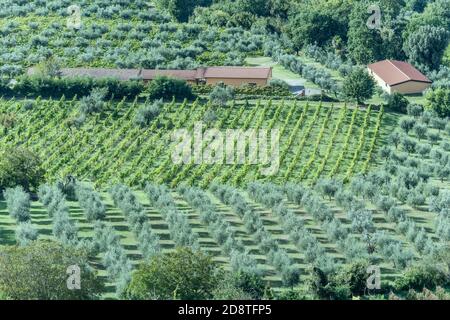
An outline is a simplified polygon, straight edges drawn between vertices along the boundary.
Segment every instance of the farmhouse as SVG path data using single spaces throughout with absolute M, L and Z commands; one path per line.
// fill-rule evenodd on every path
M 148 69 L 118 69 L 96 68 L 63 68 L 60 71 L 62 77 L 75 77 L 84 76 L 96 78 L 103 78 L 110 77 L 125 81 L 125 80 L 140 79 L 146 82 L 151 81 L 159 76 L 167 76 L 184 80 L 192 84 L 202 84 L 213 85 L 220 83 L 237 87 L 244 85 L 267 86 L 272 76 L 272 68 L 258 67 L 207 67 L 205 68 L 199 68 L 191 70 L 170 70 Z M 36 74 L 36 68 L 29 68 L 28 75 Z
M 385 60 L 368 65 L 368 70 L 378 84 L 385 91 L 390 94 L 396 92 L 404 94 L 410 94 L 421 93 L 431 85 L 432 81 L 430 80 L 412 65 L 406 62 L 391 60 Z

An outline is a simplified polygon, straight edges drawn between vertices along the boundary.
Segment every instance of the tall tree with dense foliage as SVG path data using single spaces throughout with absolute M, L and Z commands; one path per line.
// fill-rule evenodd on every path
M 448 45 L 450 32 L 441 27 L 427 26 L 423 26 L 409 36 L 404 45 L 404 50 L 411 62 L 423 71 L 434 70 L 439 68 L 444 53 Z
M 37 241 L 29 244 L 28 246 L 20 247 L 13 246 L 0 248 L 0 290 L 7 298 L 21 300 L 90 300 L 99 298 L 103 290 L 102 280 L 97 275 L 88 264 L 88 257 L 86 253 L 72 248 L 66 247 L 56 242 L 41 241 Z M 81 272 L 80 276 L 81 282 L 79 290 L 69 290 L 68 285 L 69 275 L 67 271 L 69 266 L 78 266 Z
M 345 80 L 343 88 L 343 93 L 346 98 L 357 101 L 358 104 L 362 104 L 366 100 L 371 98 L 374 92 L 375 87 L 375 83 L 372 77 L 368 73 L 367 71 L 361 68 L 356 68 Z
M 167 10 L 180 22 L 187 22 L 194 11 L 196 7 L 205 6 L 209 6 L 212 2 L 212 0 L 157 0 L 158 5 L 163 9 Z
M 207 299 L 211 298 L 212 294 L 217 282 L 217 271 L 215 266 L 210 257 L 201 252 L 194 252 L 188 248 L 178 248 L 174 252 L 157 255 L 148 262 L 140 266 L 138 270 L 133 273 L 132 279 L 127 291 L 127 296 L 132 299 L 144 300 L 151 299 L 159 299 L 163 300 L 174 299 L 190 300 Z
M 43 181 L 44 175 L 44 171 L 41 166 L 41 161 L 37 155 L 31 151 L 20 147 L 16 148 L 7 148 L 0 153 L 0 190 L 6 188 L 10 188 L 18 186 L 22 186 L 26 191 L 30 191 L 32 189 L 36 189 Z
M 426 94 L 427 100 L 427 107 L 434 111 L 442 117 L 450 117 L 450 88 L 436 88 L 438 89 L 431 90 Z

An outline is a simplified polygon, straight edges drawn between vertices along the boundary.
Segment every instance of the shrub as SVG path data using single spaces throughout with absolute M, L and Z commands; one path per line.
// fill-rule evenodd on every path
M 106 210 L 100 198 L 100 195 L 92 189 L 88 187 L 84 186 L 80 184 L 77 184 L 75 190 L 76 196 L 80 205 L 85 212 L 87 220 L 91 222 L 95 220 L 101 220 L 105 218 L 106 214 Z
M 30 222 L 23 222 L 19 223 L 15 231 L 15 235 L 16 241 L 20 246 L 26 246 L 30 244 L 33 241 L 37 240 L 38 236 L 38 232 L 33 226 Z
M 23 188 L 19 186 L 13 189 L 6 189 L 4 192 L 4 196 L 6 200 L 7 206 L 10 216 L 18 222 L 26 222 L 31 219 L 30 214 L 30 197 L 28 193 L 24 192 Z
M 20 147 L 7 147 L 0 154 L 0 190 L 6 188 L 10 188 L 18 186 L 22 186 L 26 191 L 30 191 L 32 189 L 36 189 L 42 181 L 44 177 L 44 171 L 41 166 L 41 161 L 37 155 L 31 151 Z
M 90 115 L 90 114 L 102 112 L 105 106 L 105 101 L 104 101 L 106 97 L 108 92 L 108 88 L 93 88 L 89 96 L 86 96 L 81 99 L 79 105 L 79 110 L 82 115 Z
M 209 96 L 209 98 L 212 103 L 222 107 L 227 105 L 228 101 L 234 99 L 235 93 L 234 94 L 234 89 L 232 87 L 223 85 L 224 84 L 219 84 L 214 87 Z
M 152 260 L 147 263 L 140 265 L 138 269 L 133 273 L 131 281 L 126 291 L 126 296 L 131 299 L 146 300 L 152 300 L 156 299 L 165 300 L 174 299 L 191 300 L 208 299 L 212 298 L 217 281 L 217 273 L 218 271 L 210 257 L 201 252 L 195 252 L 187 248 L 177 248 L 174 252 L 156 255 Z
M 396 92 L 394 93 L 388 97 L 387 106 L 389 109 L 395 112 L 402 113 L 407 113 L 409 102 L 402 94 Z
M 193 99 L 194 95 L 192 92 L 192 88 L 188 85 L 186 81 L 172 78 L 164 76 L 159 76 L 152 80 L 145 91 L 150 99 L 158 99 L 169 100 L 174 98 L 178 100 L 189 99 Z
M 162 109 L 164 104 L 162 100 L 163 99 L 155 101 L 151 104 L 145 103 L 147 104 L 142 105 L 138 110 L 135 119 L 135 123 L 141 127 L 145 127 L 150 125 L 150 124 L 160 113 Z
M 402 291 L 413 289 L 414 290 L 422 290 L 425 288 L 433 290 L 438 286 L 446 286 L 449 282 L 449 275 L 448 270 L 444 269 L 441 265 L 437 264 L 422 263 L 411 267 L 406 270 L 400 277 L 395 280 L 395 289 Z
M 56 242 L 41 241 L 31 242 L 28 246 L 20 247 L 5 247 L 0 250 L 0 292 L 4 293 L 9 299 L 24 300 L 90 300 L 99 298 L 104 290 L 102 281 L 89 265 L 89 258 L 85 252 L 65 246 Z M 80 290 L 69 290 L 67 286 L 67 267 L 77 265 L 81 270 L 81 277 L 82 281 Z

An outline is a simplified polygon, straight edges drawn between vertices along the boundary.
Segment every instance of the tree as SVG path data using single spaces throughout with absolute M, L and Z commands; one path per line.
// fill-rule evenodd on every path
M 435 70 L 439 68 L 445 49 L 447 48 L 449 36 L 449 32 L 443 28 L 428 25 L 421 27 L 410 35 L 404 44 L 404 50 L 408 57 L 410 62 L 417 66 L 419 68 L 424 71 Z
M 32 189 L 36 189 L 42 182 L 44 178 L 44 171 L 41 166 L 41 161 L 37 155 L 31 151 L 20 147 L 9 147 L 0 153 L 0 190 L 6 188 L 10 188 L 18 186 L 22 186 L 26 191 L 30 191 Z
M 42 241 L 31 242 L 28 246 L 20 247 L 13 246 L 0 248 L 0 292 L 3 292 L 9 299 L 24 300 L 84 300 L 98 299 L 103 291 L 103 285 L 101 280 L 88 264 L 88 258 L 87 253 L 79 250 L 64 246 L 56 242 Z M 78 266 L 80 269 L 81 288 L 78 290 L 69 290 L 67 284 L 69 277 L 67 271 L 69 266 Z
M 418 290 L 422 290 L 425 288 L 433 290 L 438 286 L 446 286 L 449 282 L 449 273 L 448 269 L 439 264 L 433 264 L 425 262 L 420 264 L 413 266 L 407 269 L 400 277 L 395 280 L 395 288 L 402 291 L 411 289 Z
M 168 11 L 180 22 L 187 22 L 190 17 L 194 11 L 196 7 L 205 6 L 209 6 L 212 2 L 212 0 L 157 0 L 158 5 L 164 10 Z
M 163 108 L 164 104 L 162 100 L 158 100 L 150 104 L 145 104 L 140 107 L 137 112 L 135 119 L 135 123 L 139 125 L 140 127 L 144 127 L 149 126 L 152 121 L 160 114 L 162 108 Z
M 425 138 L 426 138 L 427 134 L 427 128 L 426 126 L 419 123 L 416 123 L 413 128 L 414 132 L 419 140 L 419 141 Z
M 397 92 L 396 92 L 391 95 L 388 96 L 387 107 L 391 110 L 395 112 L 403 113 L 407 113 L 407 109 L 409 104 L 409 101 L 401 94 Z
M 358 104 L 362 104 L 366 99 L 370 99 L 374 93 L 375 83 L 372 77 L 368 73 L 367 71 L 361 68 L 355 68 L 350 75 L 346 78 L 344 83 L 343 90 L 344 96 L 351 99 L 356 100 Z
M 102 112 L 105 106 L 105 99 L 108 93 L 108 88 L 93 88 L 89 96 L 85 96 L 80 100 L 79 109 L 81 114 L 85 116 L 95 113 Z
M 174 98 L 179 100 L 186 99 L 193 99 L 194 95 L 192 92 L 192 88 L 188 85 L 186 81 L 172 78 L 164 76 L 158 76 L 148 84 L 147 92 L 150 99 L 158 99 L 169 100 Z
M 211 298 L 212 294 L 217 282 L 217 269 L 210 257 L 200 252 L 193 252 L 191 249 L 182 247 L 170 253 L 160 254 L 147 263 L 143 264 L 133 273 L 131 282 L 126 292 L 127 297 L 140 300 L 155 299 L 161 299 L 166 300 L 171 299 L 194 300 Z
M 235 94 L 233 88 L 231 87 L 220 84 L 215 86 L 211 93 L 209 97 L 211 102 L 218 105 L 222 107 L 227 105 L 228 101 L 234 99 Z
M 353 8 L 351 12 L 348 33 L 348 51 L 351 59 L 359 64 L 365 65 L 374 61 L 380 60 L 382 55 L 381 53 L 382 49 L 382 40 L 378 30 L 368 28 L 366 24 L 370 16 L 366 9 L 369 8 L 370 2 L 368 1 L 358 1 L 353 3 Z
M 438 89 L 431 90 L 427 93 L 426 97 L 427 101 L 427 108 L 431 109 L 442 117 L 450 117 L 450 88 L 436 88 Z
M 6 199 L 8 211 L 11 217 L 15 219 L 18 222 L 26 222 L 30 220 L 30 198 L 29 194 L 25 192 L 21 186 L 17 186 L 19 187 L 6 189 L 4 192 L 4 198 Z
M 406 133 L 408 134 L 413 128 L 415 124 L 415 120 L 414 119 L 410 117 L 405 116 L 400 118 L 399 123 L 400 128 Z

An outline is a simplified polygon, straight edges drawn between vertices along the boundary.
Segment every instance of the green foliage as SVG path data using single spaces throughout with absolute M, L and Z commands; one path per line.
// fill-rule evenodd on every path
M 36 241 L 24 247 L 4 247 L 0 248 L 0 292 L 2 292 L 9 298 L 17 300 L 71 300 L 94 299 L 99 298 L 104 288 L 101 280 L 88 264 L 88 257 L 85 252 L 67 247 L 55 242 Z M 80 290 L 69 290 L 67 287 L 67 280 L 69 276 L 67 272 L 67 268 L 74 265 L 80 266 L 81 272 L 82 285 Z
M 8 209 L 10 216 L 18 222 L 26 222 L 31 219 L 30 214 L 30 197 L 28 193 L 24 192 L 23 188 L 19 186 L 20 187 L 6 189 L 3 194 L 7 204 Z
M 189 18 L 193 13 L 195 8 L 199 6 L 209 6 L 212 2 L 212 0 L 156 0 L 161 9 L 169 11 L 178 21 L 183 22 L 187 22 Z
M 360 68 L 354 70 L 345 80 L 343 88 L 343 92 L 344 96 L 351 100 L 355 100 L 359 104 L 363 103 L 366 99 L 370 99 L 374 93 L 375 83 L 373 79 L 366 70 Z
M 126 292 L 126 296 L 131 299 L 144 300 L 156 299 L 165 300 L 171 299 L 192 300 L 211 299 L 217 282 L 217 269 L 210 257 L 201 252 L 195 252 L 188 248 L 180 247 L 173 252 L 157 255 L 147 263 L 143 264 L 134 272 L 129 286 Z
M 188 85 L 186 81 L 172 78 L 164 76 L 159 76 L 151 81 L 146 90 L 149 98 L 153 100 L 156 99 L 170 100 L 174 98 L 178 100 L 189 99 L 195 98 L 192 92 L 192 88 Z
M 44 171 L 41 165 L 41 161 L 37 155 L 31 151 L 20 147 L 13 148 L 9 147 L 3 150 L 0 154 L 0 190 L 6 188 L 10 188 L 18 186 L 22 186 L 26 191 L 30 191 L 32 189 L 36 189 L 43 180 L 44 176 Z
M 223 85 L 224 84 L 219 84 L 214 87 L 209 96 L 209 98 L 212 103 L 221 107 L 226 106 L 229 101 L 233 99 L 234 99 L 235 95 L 234 89 L 232 87 Z
M 433 264 L 427 263 L 422 263 L 417 265 L 416 265 L 409 268 L 403 273 L 401 277 L 397 278 L 395 282 L 395 288 L 400 291 L 411 290 L 409 289 L 418 290 L 422 290 L 425 288 L 432 290 L 439 286 L 446 286 L 449 282 L 449 271 L 444 266 L 440 265 Z
M 438 69 L 440 65 L 444 52 L 448 45 L 449 37 L 450 33 L 442 27 L 426 26 L 422 26 L 415 32 L 410 35 L 404 45 L 404 50 L 411 62 L 423 71 Z
M 409 102 L 403 95 L 397 92 L 394 93 L 388 97 L 387 106 L 390 110 L 396 112 L 406 114 L 408 109 L 409 103 Z
M 427 100 L 427 107 L 431 110 L 437 113 L 442 117 L 450 117 L 450 88 L 438 88 L 429 91 L 426 96 Z
M 141 106 L 138 110 L 135 119 L 135 123 L 139 125 L 141 127 L 145 127 L 149 126 L 154 119 L 159 115 L 164 105 L 163 101 L 161 100 L 157 100 L 151 104 L 147 103 Z

